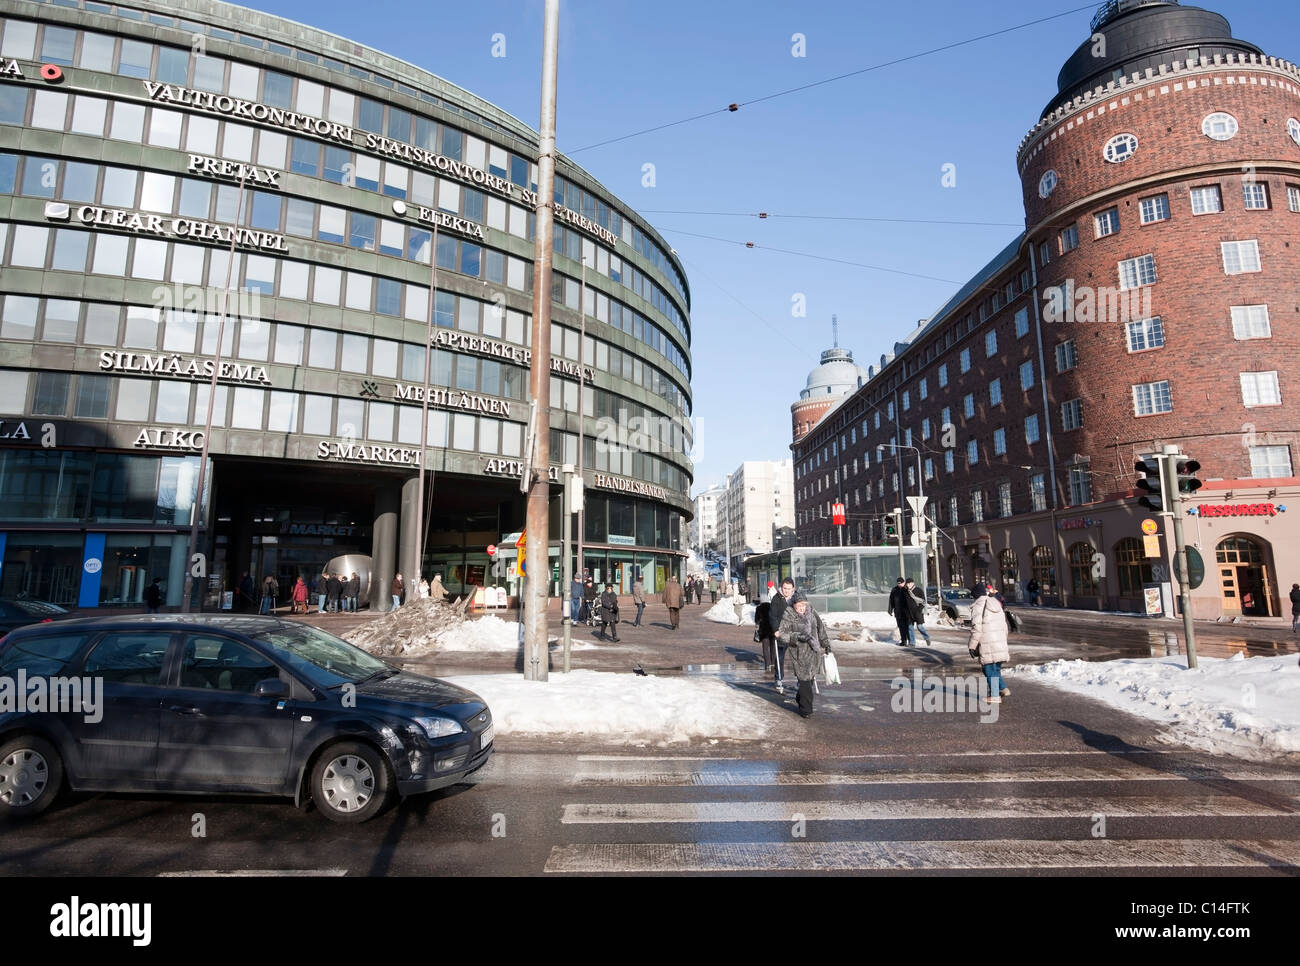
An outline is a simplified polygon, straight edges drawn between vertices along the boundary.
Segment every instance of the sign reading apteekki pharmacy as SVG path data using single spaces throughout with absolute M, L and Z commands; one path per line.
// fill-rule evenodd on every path
M 523 462 L 517 459 L 489 458 L 484 461 L 484 473 L 491 475 L 518 478 L 522 477 L 523 469 Z M 559 467 L 551 464 L 548 468 L 548 481 L 553 482 L 559 482 Z
M 474 353 L 526 366 L 531 365 L 531 349 L 496 340 L 445 329 L 438 329 L 433 339 L 434 347 Z M 577 363 L 552 356 L 550 366 L 552 373 L 573 378 L 581 376 L 588 381 L 594 380 L 594 371 L 588 367 L 579 367 Z
M 127 372 L 183 378 L 211 379 L 215 368 L 219 380 L 270 386 L 271 382 L 265 366 L 249 365 L 235 362 L 221 361 L 219 368 L 213 359 L 190 357 L 167 353 L 155 354 L 104 350 L 99 354 L 99 369 L 104 371 Z
M 98 228 L 113 228 L 138 233 L 227 245 L 233 241 L 236 246 L 262 251 L 285 253 L 289 251 L 285 236 L 274 232 L 228 225 L 187 218 L 163 216 L 152 213 L 88 205 L 76 207 L 75 218 L 83 224 Z M 60 202 L 48 202 L 45 207 L 46 220 L 67 222 L 72 216 L 71 206 Z

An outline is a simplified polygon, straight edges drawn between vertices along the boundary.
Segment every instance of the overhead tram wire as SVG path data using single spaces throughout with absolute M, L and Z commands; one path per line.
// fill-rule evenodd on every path
M 870 216 L 844 216 L 776 213 L 768 212 L 726 212 L 664 209 L 638 209 L 638 214 L 673 214 L 693 216 L 736 217 L 756 218 L 760 220 L 771 219 L 813 220 L 910 224 L 928 224 L 948 226 L 1002 227 L 1022 229 L 1024 224 L 952 220 L 893 218 Z
M 749 249 L 760 250 L 844 265 L 958 286 L 965 283 L 955 280 L 922 274 L 822 255 L 778 248 L 762 245 L 754 242 L 740 241 L 660 226 L 660 233 L 672 233 L 741 246 Z
M 1084 11 L 1095 10 L 1096 3 L 1092 2 L 1059 13 L 901 57 L 885 62 L 761 96 L 748 101 L 740 101 L 721 108 L 701 113 L 588 145 L 580 148 L 563 152 L 567 156 L 616 143 L 720 114 L 737 112 L 740 108 L 760 103 L 882 69 L 973 44 L 978 42 L 1066 17 Z

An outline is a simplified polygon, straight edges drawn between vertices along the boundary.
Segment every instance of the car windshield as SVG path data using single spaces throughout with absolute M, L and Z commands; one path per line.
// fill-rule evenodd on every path
M 333 687 L 350 682 L 358 682 L 382 671 L 391 670 L 391 666 L 340 638 L 306 625 L 287 625 L 258 635 L 254 638 L 277 649 L 290 667 L 305 674 L 327 687 Z
M 945 590 L 944 595 L 949 598 L 958 599 L 973 599 L 970 591 L 963 589 L 955 589 L 951 590 Z
M 53 616 L 68 613 L 65 609 L 57 605 L 47 602 L 29 599 L 5 599 L 3 603 L 27 615 L 40 617 Z

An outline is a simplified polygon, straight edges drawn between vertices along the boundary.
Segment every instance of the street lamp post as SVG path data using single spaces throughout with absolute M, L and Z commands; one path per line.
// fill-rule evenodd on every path
M 928 554 L 925 544 L 920 538 L 924 531 L 924 500 L 921 450 L 917 447 L 892 441 L 890 444 L 899 462 L 900 477 L 902 473 L 902 459 L 897 450 L 908 449 L 915 451 L 917 455 L 917 481 L 919 506 L 915 515 L 915 528 L 918 535 L 918 543 L 923 553 L 922 586 L 923 600 L 928 593 Z M 900 531 L 898 535 L 900 546 L 900 567 L 902 558 L 902 527 L 905 519 L 901 501 L 900 504 Z M 902 486 L 900 481 L 900 501 L 906 488 Z M 884 443 L 877 447 L 879 453 Z

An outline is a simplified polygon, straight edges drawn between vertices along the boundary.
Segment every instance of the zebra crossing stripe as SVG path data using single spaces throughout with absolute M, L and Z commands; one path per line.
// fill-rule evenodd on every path
M 1260 769 L 1219 770 L 1185 765 L 1162 771 L 1133 762 L 1071 766 L 1027 765 L 1018 770 L 974 771 L 969 769 L 943 772 L 887 772 L 879 771 L 837 772 L 803 771 L 774 763 L 756 762 L 734 765 L 729 762 L 710 767 L 691 762 L 662 761 L 649 767 L 638 762 L 628 768 L 611 762 L 583 763 L 570 782 L 582 786 L 801 786 L 843 785 L 862 786 L 907 784 L 1112 782 L 1121 781 L 1179 782 L 1200 780 L 1300 783 L 1300 774 L 1287 775 Z
M 1121 868 L 1300 868 L 1300 842 L 1261 840 L 1140 840 L 1090 839 L 1062 841 L 1017 839 L 978 841 L 712 843 L 708 844 L 580 844 L 554 847 L 543 870 L 547 873 L 675 873 L 880 871 Z
M 1099 814 L 1112 818 L 1158 817 L 1169 820 L 1196 817 L 1262 817 L 1295 816 L 1299 808 L 1266 806 L 1231 795 L 1199 795 L 1174 798 L 1166 796 L 1100 796 L 1093 798 L 1045 798 L 890 799 L 855 802 L 837 801 L 705 801 L 701 802 L 565 804 L 561 824 L 687 824 L 761 822 L 824 821 L 859 821 L 1021 819 L 1089 818 Z

